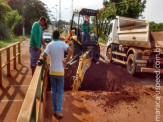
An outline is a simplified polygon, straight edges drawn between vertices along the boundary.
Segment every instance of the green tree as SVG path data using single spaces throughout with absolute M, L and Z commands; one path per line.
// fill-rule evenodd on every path
M 9 5 L 8 5 L 6 1 L 2 0 L 0 0 L 0 40 L 3 40 L 11 38 L 12 35 L 16 26 L 22 21 L 22 17 L 18 14 L 18 12 L 11 9 Z
M 23 16 L 24 23 L 25 29 L 26 34 L 30 34 L 31 29 L 32 25 L 34 22 L 39 20 L 41 16 L 45 16 L 48 20 L 48 23 L 51 23 L 48 15 L 47 9 L 45 8 L 45 4 L 38 0 L 18 0 L 12 1 L 14 0 L 9 0 L 8 4 L 10 5 L 12 9 L 17 10 L 19 14 Z M 19 34 L 22 34 L 23 23 L 19 26 L 17 26 L 17 31 L 15 31 Z
M 10 11 L 11 10 L 9 6 L 5 4 L 7 3 L 3 0 L 0 0 L 0 40 L 2 40 L 10 38 L 10 36 L 9 29 L 5 23 L 4 19 L 5 20 L 6 13 Z
M 163 31 L 163 23 L 156 23 L 152 21 L 151 23 L 150 21 L 150 31 L 153 32 L 158 32 L 156 31 L 160 32 L 158 31 Z
M 7 17 L 6 15 L 5 21 L 10 29 L 11 33 L 13 33 L 16 26 L 19 26 L 22 22 L 22 16 L 19 15 L 17 11 L 18 10 L 13 10 L 9 12 L 8 11 Z
M 104 0 L 103 3 L 104 7 L 100 11 L 98 15 L 99 22 L 100 26 L 99 29 L 100 27 L 100 34 L 105 40 L 106 38 L 106 37 L 104 33 L 103 34 L 104 30 L 104 27 L 109 24 L 111 20 L 115 18 L 117 15 L 120 16 L 135 18 L 142 17 L 142 12 L 143 12 L 145 8 L 146 0 L 108 0 L 110 1 Z

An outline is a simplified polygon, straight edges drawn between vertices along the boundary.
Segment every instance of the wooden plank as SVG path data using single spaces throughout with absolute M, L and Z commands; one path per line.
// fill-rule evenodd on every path
M 18 55 L 18 62 L 20 65 L 21 62 L 21 46 L 19 41 L 18 46 L 18 52 L 20 55 Z
M 10 59 L 10 61 L 3 65 L 1 68 L 2 69 L 12 61 L 16 58 L 14 57 Z
M 37 66 L 34 74 L 29 87 L 27 92 L 22 106 L 17 119 L 17 122 L 30 122 L 33 110 L 35 110 L 34 107 L 35 109 L 34 105 L 36 96 L 36 91 L 37 93 L 38 86 L 41 81 L 40 81 L 42 66 Z
M 7 76 L 10 76 L 11 75 L 10 70 L 10 48 L 7 48 L 7 63 L 8 61 L 7 66 Z
M 17 42 L 7 46 L 8 47 L 1 48 L 0 51 L 1 52 L 8 49 L 9 48 L 13 47 L 13 46 L 18 44 L 22 41 L 18 42 Z
M 13 53 L 14 59 L 13 63 L 14 65 L 14 69 L 16 69 L 16 45 L 14 45 L 13 48 Z
M 21 54 L 19 53 L 17 53 L 16 56 L 17 57 Z
M 44 108 L 43 102 L 41 102 L 40 109 L 40 122 L 44 122 L 44 114 L 43 111 L 44 113 L 43 109 L 44 110 L 43 106 Z
M 40 122 L 40 110 L 41 102 L 38 97 L 37 99 L 36 97 L 36 108 L 35 112 L 36 110 L 35 114 L 36 112 L 35 119 L 36 117 L 36 122 Z
M 1 70 L 2 69 L 8 64 L 5 64 L 1 66 Z
M 0 53 L 0 87 L 2 84 L 2 63 L 1 52 Z
M 14 60 L 13 64 L 14 62 L 14 69 L 16 69 L 16 58 L 18 55 L 19 59 L 18 58 L 19 64 L 21 62 L 20 55 L 21 52 L 20 47 L 21 49 L 20 45 L 21 41 L 20 41 L 18 42 L 17 42 L 8 46 L 1 49 L 0 50 L 0 86 L 2 83 L 2 67 L 3 69 L 6 65 L 7 67 L 7 76 L 10 76 L 11 75 L 10 68 L 10 63 L 13 59 Z M 3 51 L 6 50 L 7 59 L 7 63 L 2 66 L 2 58 L 1 57 L 2 51 Z M 13 47 L 13 57 L 11 60 L 10 55 L 10 48 Z M 18 43 L 18 52 L 16 55 L 16 46 Z

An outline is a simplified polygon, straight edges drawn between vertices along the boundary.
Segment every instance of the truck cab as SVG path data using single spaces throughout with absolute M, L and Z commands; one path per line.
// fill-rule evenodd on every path
M 107 36 L 108 34 L 107 46 L 109 46 L 113 43 L 118 43 L 118 37 L 117 33 L 118 29 L 118 21 L 119 20 L 115 19 L 111 21 L 108 27 L 108 29 Z

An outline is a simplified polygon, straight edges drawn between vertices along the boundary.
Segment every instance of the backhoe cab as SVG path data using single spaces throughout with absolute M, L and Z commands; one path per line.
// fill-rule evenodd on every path
M 70 27 L 69 36 L 67 40 L 66 41 L 73 49 L 73 58 L 76 55 L 80 54 L 78 53 L 84 52 L 89 48 L 94 48 L 94 51 L 95 49 L 97 53 L 100 53 L 99 46 L 98 37 L 99 39 L 98 30 L 97 17 L 98 11 L 96 10 L 88 9 L 82 8 L 84 9 L 75 9 L 73 12 L 73 14 Z M 83 27 L 81 26 L 84 26 L 85 21 L 87 21 L 87 25 L 89 28 L 88 27 L 88 32 L 86 33 L 83 31 Z M 97 59 L 100 57 L 96 56 L 94 58 L 95 60 L 99 60 Z
M 71 26 L 70 31 L 72 35 L 72 39 L 73 39 L 81 45 L 92 46 L 96 44 L 97 44 L 98 38 L 98 34 L 97 19 L 97 15 L 98 11 L 89 9 L 75 9 L 72 17 Z M 86 38 L 82 38 L 82 33 L 83 35 L 84 31 L 82 27 L 85 23 L 86 22 L 88 23 L 86 23 L 89 28 L 88 27 L 88 31 L 86 35 Z M 93 28 L 93 23 L 96 26 L 94 27 Z

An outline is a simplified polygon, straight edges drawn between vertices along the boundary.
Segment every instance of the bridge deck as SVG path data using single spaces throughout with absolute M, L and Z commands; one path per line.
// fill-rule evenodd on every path
M 11 61 L 11 76 L 9 77 L 5 76 L 7 71 L 5 67 L 2 71 L 3 76 L 2 85 L 0 88 L 0 121 L 7 122 L 12 122 L 16 121 L 21 107 L 26 93 L 32 77 L 31 74 L 29 62 L 30 58 L 29 47 L 29 40 L 26 40 L 21 43 L 21 49 L 22 53 L 21 58 L 21 64 L 18 64 L 16 70 L 13 69 L 13 64 Z M 2 54 L 2 59 L 5 59 L 5 54 L 6 53 Z

